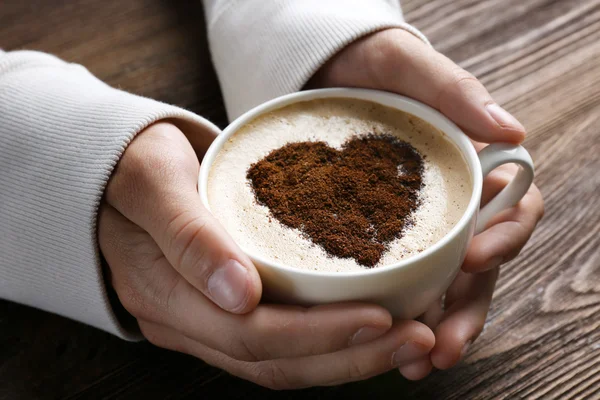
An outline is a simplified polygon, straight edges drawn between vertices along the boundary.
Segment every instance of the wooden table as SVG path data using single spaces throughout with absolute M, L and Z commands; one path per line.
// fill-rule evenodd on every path
M 279 393 L 281 397 L 298 398 L 305 396 L 351 398 L 357 395 L 409 399 L 494 399 L 499 398 L 600 399 L 600 185 L 600 0 L 403 0 L 406 18 L 429 36 L 434 46 L 480 78 L 498 101 L 519 118 L 530 131 L 526 143 L 537 164 L 537 182 L 545 196 L 547 214 L 520 257 L 503 268 L 485 331 L 472 347 L 465 361 L 452 370 L 436 372 L 422 382 L 407 382 L 396 371 L 367 381 L 338 387 Z M 110 85 L 188 108 L 223 126 L 227 123 L 216 78 L 209 59 L 200 0 L 189 1 L 131 0 L 1 0 L 0 5 L 0 46 L 7 50 L 22 48 L 43 50 L 84 65 Z M 75 322 L 9 302 L 0 302 L 0 399 L 125 398 L 203 398 L 209 391 L 225 398 L 268 397 L 274 393 L 232 377 L 194 358 L 159 349 L 145 343 L 129 343 Z

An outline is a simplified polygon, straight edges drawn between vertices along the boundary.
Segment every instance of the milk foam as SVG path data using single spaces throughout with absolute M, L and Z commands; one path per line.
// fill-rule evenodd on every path
M 324 141 L 330 146 L 339 149 L 341 145 L 353 136 L 372 133 L 393 135 L 412 144 L 424 157 L 423 187 L 420 193 L 420 205 L 412 216 L 413 224 L 405 229 L 401 238 L 392 241 L 376 267 L 388 265 L 417 254 L 438 241 L 457 223 L 464 213 L 470 200 L 472 184 L 468 167 L 458 149 L 435 128 L 414 116 L 370 102 L 344 99 L 324 99 L 295 104 L 261 116 L 247 124 L 228 140 L 215 159 L 208 178 L 208 198 L 211 211 L 240 246 L 264 257 L 297 268 L 327 271 L 349 271 L 366 269 L 353 259 L 344 259 L 332 256 L 303 236 L 300 231 L 286 227 L 270 215 L 267 207 L 257 204 L 251 187 L 246 178 L 248 168 L 271 152 L 291 142 Z

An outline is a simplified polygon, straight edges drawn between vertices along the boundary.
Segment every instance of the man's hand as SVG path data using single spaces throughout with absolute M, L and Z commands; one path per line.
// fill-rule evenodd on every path
M 261 282 L 253 264 L 203 206 L 197 193 L 198 159 L 213 138 L 208 132 L 188 138 L 171 123 L 161 122 L 152 125 L 139 134 L 128 147 L 109 182 L 99 216 L 99 239 L 101 251 L 109 266 L 110 281 L 125 309 L 136 318 L 144 336 L 156 345 L 196 356 L 233 374 L 271 388 L 294 388 L 342 383 L 367 378 L 410 363 L 427 356 L 434 344 L 433 332 L 424 324 L 414 321 L 392 321 L 390 314 L 379 306 L 364 304 L 344 304 L 306 308 L 278 305 L 258 304 L 261 296 Z
M 344 86 L 376 89 L 394 92 L 416 99 L 440 111 L 462 128 L 473 139 L 478 150 L 484 147 L 483 143 L 502 142 L 520 143 L 525 138 L 525 129 L 513 116 L 496 104 L 482 84 L 473 76 L 411 34 L 401 29 L 389 29 L 368 36 L 349 45 L 318 71 L 308 84 L 307 88 Z M 482 330 L 491 300 L 500 265 L 516 257 L 529 238 L 543 214 L 543 201 L 539 191 L 533 184 L 528 193 L 516 206 L 497 215 L 489 224 L 485 231 L 474 237 L 461 272 L 446 294 L 444 304 L 435 304 L 422 318 L 435 331 L 436 344 L 430 355 L 400 369 L 401 374 L 410 379 L 421 379 L 429 373 L 432 367 L 446 369 L 456 364 Z M 482 205 L 497 194 L 514 176 L 517 167 L 508 164 L 491 172 L 484 181 Z

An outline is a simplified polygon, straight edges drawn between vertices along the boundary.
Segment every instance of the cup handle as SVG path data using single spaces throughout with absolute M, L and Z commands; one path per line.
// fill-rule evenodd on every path
M 527 192 L 533 181 L 534 175 L 534 168 L 533 161 L 530 155 L 522 146 L 504 143 L 494 143 L 489 145 L 478 153 L 484 179 L 493 169 L 507 163 L 514 163 L 520 166 L 517 174 L 510 183 L 487 204 L 480 209 L 476 225 L 476 234 L 482 232 L 492 217 L 501 211 L 516 205 Z

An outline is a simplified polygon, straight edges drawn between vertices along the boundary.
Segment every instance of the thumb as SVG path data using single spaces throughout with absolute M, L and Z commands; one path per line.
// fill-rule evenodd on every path
M 191 191 L 186 193 L 180 192 L 179 197 L 169 206 L 159 211 L 164 215 L 157 217 L 161 221 L 156 229 L 149 225 L 149 233 L 155 240 L 172 266 L 190 283 L 221 308 L 234 313 L 245 313 L 255 308 L 261 297 L 261 282 L 258 274 L 249 258 L 242 252 L 218 222 L 202 204 L 197 193 Z
M 487 143 L 496 142 L 511 142 L 518 143 L 524 140 L 526 130 L 513 116 L 496 104 L 484 86 L 472 75 L 410 33 L 402 29 L 388 29 L 370 35 L 351 44 L 335 56 L 314 75 L 307 87 L 333 86 L 348 86 L 369 88 L 390 91 L 407 96 L 422 102 L 440 111 L 460 127 L 474 140 Z
M 524 140 L 526 130 L 517 119 L 497 104 L 485 88 L 474 76 L 458 66 L 449 59 L 428 46 L 411 34 L 402 30 L 392 30 L 387 35 L 400 35 L 396 40 L 391 39 L 389 52 L 395 54 L 388 66 L 396 67 L 387 72 L 390 76 L 394 91 L 419 100 L 437 109 L 466 131 L 472 139 L 487 143 L 502 141 L 518 143 Z
M 241 250 L 218 222 L 202 204 L 196 188 L 199 163 L 189 142 L 179 129 L 169 123 L 156 123 L 139 134 L 128 147 L 106 189 L 106 200 L 126 217 L 149 233 L 160 248 L 166 258 L 182 277 L 221 308 L 233 313 L 245 313 L 254 309 L 260 300 L 262 289 L 260 278 L 252 262 Z

